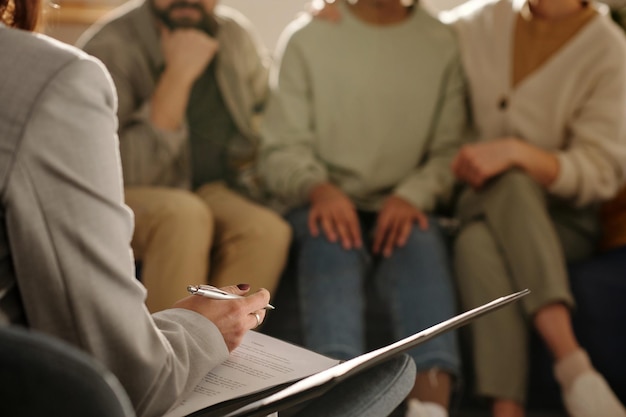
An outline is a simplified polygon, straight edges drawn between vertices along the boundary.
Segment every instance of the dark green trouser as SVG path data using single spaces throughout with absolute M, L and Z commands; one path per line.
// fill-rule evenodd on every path
M 463 224 L 455 243 L 455 267 L 460 297 L 464 308 L 471 308 L 506 294 L 528 288 L 532 292 L 518 304 L 488 315 L 476 321 L 472 326 L 472 347 L 478 394 L 525 403 L 528 365 L 528 325 L 533 314 L 542 307 L 559 301 L 573 307 L 573 301 L 567 278 L 566 261 L 585 258 L 592 253 L 599 230 L 594 208 L 575 208 L 547 195 L 541 187 L 521 171 L 513 170 L 499 177 L 479 192 L 466 189 L 459 202 L 457 215 Z

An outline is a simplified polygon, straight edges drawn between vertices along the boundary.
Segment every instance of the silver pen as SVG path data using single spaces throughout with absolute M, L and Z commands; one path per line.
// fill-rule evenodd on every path
M 208 285 L 188 285 L 187 290 L 190 294 L 202 296 L 208 298 L 220 300 L 230 300 L 244 298 L 246 297 L 226 292 L 216 287 Z M 269 310 L 273 310 L 276 308 L 270 304 L 267 304 L 264 309 Z

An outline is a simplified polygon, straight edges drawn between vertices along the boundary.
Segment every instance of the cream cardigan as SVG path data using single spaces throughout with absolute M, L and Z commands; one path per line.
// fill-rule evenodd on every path
M 622 32 L 602 11 L 585 26 L 543 65 L 512 89 L 512 50 L 516 16 L 525 1 L 511 0 L 472 0 L 467 4 L 443 15 L 444 22 L 453 24 L 459 36 L 463 63 L 468 77 L 475 125 L 479 140 L 490 140 L 513 135 L 557 154 L 560 166 L 558 177 L 548 189 L 552 194 L 571 200 L 578 206 L 610 198 L 617 192 L 626 175 L 626 41 Z

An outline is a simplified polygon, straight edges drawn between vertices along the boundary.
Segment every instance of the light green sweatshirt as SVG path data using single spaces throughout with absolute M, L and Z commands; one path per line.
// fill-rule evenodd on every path
M 358 20 L 342 3 L 342 21 L 335 23 L 302 17 L 291 24 L 283 34 L 277 50 L 278 56 L 271 77 L 272 92 L 262 127 L 261 173 L 269 189 L 291 207 L 305 204 L 311 187 L 327 180 L 338 186 L 363 210 L 378 210 L 386 197 L 394 192 L 424 211 L 432 211 L 438 199 L 449 195 L 454 181 L 450 168 L 451 159 L 462 142 L 466 119 L 465 88 L 456 41 L 450 30 L 418 7 L 405 22 L 387 26 L 374 26 Z

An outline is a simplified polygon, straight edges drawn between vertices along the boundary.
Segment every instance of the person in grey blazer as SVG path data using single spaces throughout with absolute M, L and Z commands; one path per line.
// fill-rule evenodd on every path
M 0 62 L 0 136 L 1 140 L 0 165 L 2 212 L 0 240 L 0 324 L 23 325 L 67 341 L 99 359 L 119 378 L 140 416 L 161 415 L 189 391 L 213 367 L 225 360 L 247 330 L 257 325 L 253 312 L 264 315 L 262 307 L 269 301 L 269 292 L 262 290 L 247 298 L 240 305 L 193 297 L 183 300 L 175 308 L 150 316 L 144 305 L 146 291 L 134 277 L 134 263 L 129 245 L 133 228 L 132 214 L 124 204 L 117 139 L 116 96 L 109 76 L 102 64 L 84 53 L 48 38 L 2 27 L 0 31 L 0 46 L 3 52 Z M 231 291 L 243 294 L 242 290 L 232 286 Z
M 221 301 L 191 296 L 178 301 L 173 308 L 150 315 L 145 305 L 146 290 L 134 277 L 134 262 L 130 245 L 133 228 L 133 215 L 124 203 L 116 117 L 117 99 L 111 78 L 101 62 L 83 52 L 45 36 L 29 33 L 37 24 L 40 4 L 35 0 L 0 0 L 0 128 L 0 326 L 23 326 L 58 338 L 88 353 L 112 371 L 125 389 L 138 416 L 161 416 L 188 394 L 208 371 L 226 359 L 248 330 L 257 326 L 266 317 L 263 308 L 271 297 L 264 288 L 241 300 Z M 347 415 L 339 407 L 350 399 L 357 405 L 371 405 L 370 416 L 388 414 L 410 388 L 414 370 L 406 357 L 399 357 L 394 367 L 380 369 L 379 380 L 365 374 L 354 383 L 368 383 L 372 390 L 349 390 L 339 402 L 320 401 L 317 415 Z M 247 284 L 224 288 L 242 296 L 250 290 Z

